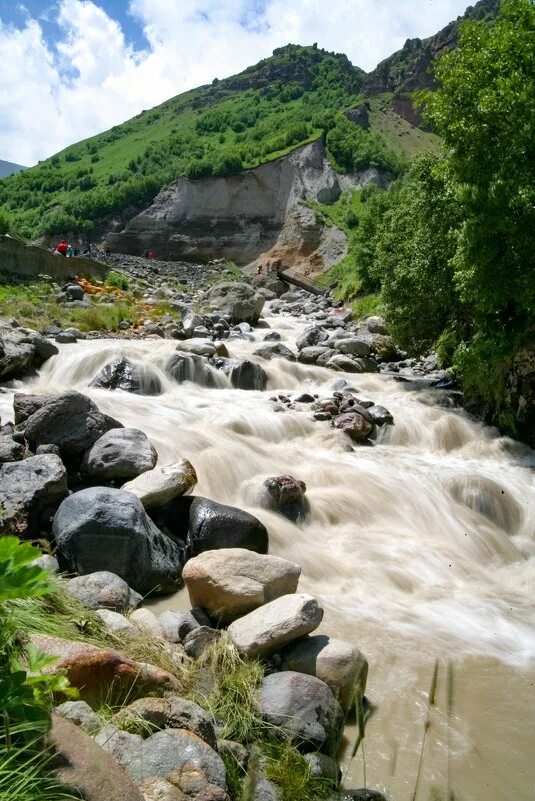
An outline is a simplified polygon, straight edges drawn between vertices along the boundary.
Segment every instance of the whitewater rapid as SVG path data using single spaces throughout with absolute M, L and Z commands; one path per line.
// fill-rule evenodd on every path
M 368 726 L 366 742 L 367 781 L 398 801 L 411 798 L 425 717 L 429 684 L 435 659 L 439 660 L 438 700 L 429 731 L 419 799 L 445 799 L 448 785 L 465 801 L 534 801 L 535 774 L 528 755 L 535 746 L 535 615 L 533 597 L 535 570 L 535 453 L 469 418 L 465 412 L 442 405 L 439 391 L 407 389 L 407 385 L 380 374 L 343 375 L 362 397 L 389 408 L 396 425 L 381 429 L 374 447 L 356 446 L 325 422 L 315 422 L 306 404 L 280 413 L 271 399 L 279 393 L 331 394 L 333 381 L 342 374 L 279 359 L 268 362 L 252 355 L 267 331 L 258 328 L 254 341 L 229 340 L 230 355 L 258 360 L 269 375 L 265 392 L 235 390 L 220 372 L 214 388 L 172 381 L 162 369 L 167 359 L 181 344 L 170 340 L 88 340 L 64 347 L 44 364 L 37 379 L 15 383 L 13 389 L 50 394 L 72 387 L 92 397 L 102 411 L 146 432 L 158 450 L 161 466 L 186 456 L 194 464 L 200 481 L 193 493 L 246 509 L 261 519 L 270 531 L 270 552 L 297 561 L 303 568 L 300 588 L 317 596 L 326 611 L 322 630 L 356 643 L 370 660 L 368 696 L 377 709 Z M 260 486 L 267 476 L 290 474 L 306 482 L 311 514 L 298 525 L 254 505 Z M 148 380 L 159 380 L 162 394 L 147 396 L 89 388 L 90 381 L 107 362 L 121 354 L 142 365 Z M 267 313 L 266 319 L 295 353 L 295 342 L 307 322 Z M 158 609 L 188 606 L 184 591 L 174 598 L 157 600 Z M 363 782 L 361 756 L 349 767 L 349 784 Z M 10 391 L 0 396 L 0 412 L 4 421 L 12 415 Z M 447 697 L 446 677 L 448 662 L 456 693 Z

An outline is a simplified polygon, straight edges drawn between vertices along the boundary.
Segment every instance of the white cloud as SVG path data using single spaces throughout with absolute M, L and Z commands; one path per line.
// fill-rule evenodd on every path
M 185 90 L 237 72 L 271 53 L 274 48 L 290 42 L 310 44 L 316 41 L 323 48 L 347 53 L 352 62 L 367 70 L 401 46 L 407 37 L 431 35 L 464 10 L 466 0 L 349 0 L 264 0 L 131 0 L 130 10 L 142 26 L 148 43 L 146 51 L 136 53 L 127 42 L 119 24 L 92 0 L 60 0 L 57 22 L 62 36 L 55 46 L 45 41 L 38 20 L 29 19 L 21 29 L 0 24 L 0 158 L 29 165 L 76 141 L 106 129 Z

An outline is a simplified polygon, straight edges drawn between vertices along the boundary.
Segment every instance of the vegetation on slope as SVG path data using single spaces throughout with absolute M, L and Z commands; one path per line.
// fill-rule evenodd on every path
M 417 352 L 435 345 L 444 364 L 453 364 L 462 378 L 467 396 L 514 433 L 513 420 L 501 414 L 506 378 L 517 350 L 534 340 L 535 264 L 531 239 L 535 224 L 535 57 L 532 45 L 535 28 L 535 7 L 530 0 L 505 0 L 496 23 L 466 21 L 461 27 L 459 47 L 445 54 L 435 66 L 439 89 L 422 97 L 427 117 L 446 143 L 443 157 L 423 157 L 387 192 L 375 192 L 363 208 L 350 251 L 354 259 L 354 285 L 371 292 L 380 289 L 383 306 L 398 342 Z

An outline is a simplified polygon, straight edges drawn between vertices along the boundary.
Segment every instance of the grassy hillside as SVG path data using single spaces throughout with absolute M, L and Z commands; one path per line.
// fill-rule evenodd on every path
M 89 232 L 94 221 L 125 209 L 144 208 L 162 187 L 184 175 L 191 177 L 228 174 L 280 156 L 299 145 L 331 132 L 327 140 L 335 164 L 341 169 L 353 169 L 368 161 L 395 172 L 401 168 L 399 154 L 408 155 L 435 144 L 431 137 L 401 121 L 403 131 L 396 131 L 396 124 L 373 106 L 371 131 L 366 133 L 343 118 L 343 110 L 362 102 L 359 92 L 365 73 L 350 63 L 346 56 L 310 47 L 288 45 L 239 75 L 184 93 L 110 130 L 72 146 L 27 171 L 0 181 L 0 212 L 8 215 L 14 229 L 27 238 L 76 230 Z M 362 158 L 346 157 L 350 150 Z

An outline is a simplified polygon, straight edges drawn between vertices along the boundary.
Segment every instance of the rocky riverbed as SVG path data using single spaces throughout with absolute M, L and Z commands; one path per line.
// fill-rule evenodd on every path
M 151 320 L 113 340 L 51 329 L 37 336 L 6 320 L 2 328 L 4 378 L 11 380 L 0 396 L 2 417 L 0 481 L 4 526 L 24 537 L 53 543 L 54 555 L 42 557 L 48 568 L 65 572 L 68 592 L 96 613 L 109 630 L 158 640 L 178 664 L 204 664 L 213 649 L 224 647 L 265 666 L 256 701 L 258 718 L 298 745 L 316 776 L 339 780 L 337 761 L 344 717 L 364 693 L 370 660 L 373 746 L 366 754 L 377 790 L 400 798 L 412 784 L 420 741 L 420 700 L 428 688 L 428 672 L 435 658 L 455 661 L 455 676 L 469 674 L 469 661 L 496 666 L 479 691 L 486 695 L 505 673 L 518 689 L 530 676 L 523 659 L 532 646 L 523 583 L 532 558 L 533 517 L 524 500 L 534 496 L 526 466 L 532 456 L 468 418 L 457 406 L 459 399 L 449 375 L 438 370 L 432 358 L 416 362 L 397 349 L 379 317 L 357 322 L 333 301 L 261 279 L 256 286 L 234 280 L 177 291 L 157 272 L 158 280 L 144 291 L 148 300 L 161 290 L 176 306 L 169 319 Z M 60 660 L 82 699 L 58 708 L 58 714 L 78 724 L 94 742 L 85 745 L 92 759 L 113 759 L 116 786 L 133 781 L 130 798 L 224 800 L 228 789 L 226 752 L 238 753 L 243 767 L 252 754 L 246 743 L 226 743 L 223 725 L 183 693 L 177 675 L 89 644 L 70 644 L 39 637 L 35 644 Z M 487 795 L 468 766 L 475 743 L 487 759 L 496 745 L 483 731 L 480 705 L 466 702 L 453 721 L 437 710 L 436 739 L 451 725 L 464 796 L 482 801 L 501 799 L 515 765 L 513 755 Z M 108 721 L 95 713 L 95 695 L 108 682 L 134 682 L 139 696 Z M 430 791 L 445 768 L 444 752 L 434 743 L 424 775 L 425 785 Z M 259 766 L 256 799 L 277 799 L 277 788 Z M 403 734 L 403 771 L 388 768 L 400 747 L 392 743 Z M 501 716 L 519 751 L 525 734 Z M 353 766 L 344 786 L 363 787 L 362 774 Z M 489 614 L 502 634 L 489 640 L 483 633 Z M 64 748 L 72 729 L 57 719 L 57 735 Z M 346 791 L 349 798 L 380 798 L 370 793 Z

